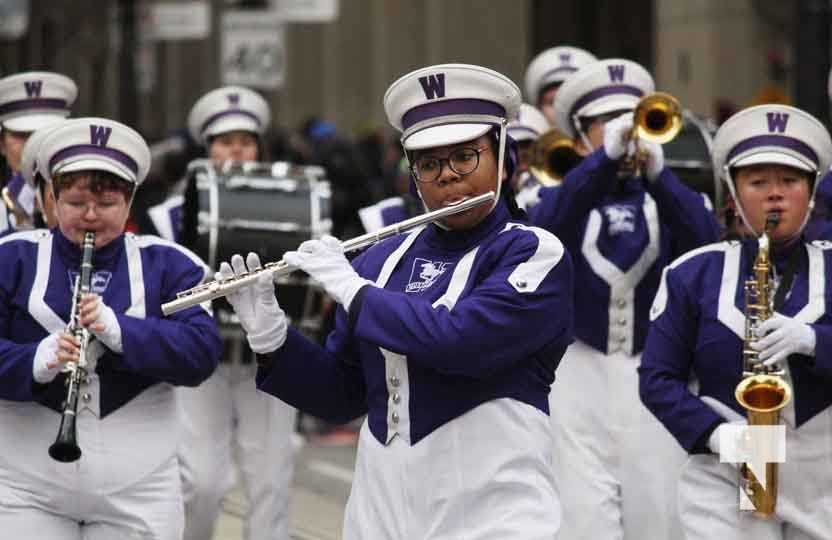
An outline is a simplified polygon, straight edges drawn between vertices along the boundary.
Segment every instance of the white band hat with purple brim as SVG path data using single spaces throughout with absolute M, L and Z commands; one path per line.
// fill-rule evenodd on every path
M 42 143 L 52 131 L 62 124 L 63 120 L 60 122 L 40 128 L 31 134 L 26 141 L 21 152 L 21 157 L 20 172 L 26 183 L 32 188 L 36 188 L 35 178 L 39 171 L 38 153 Z
M 596 116 L 618 110 L 633 110 L 640 99 L 645 95 L 653 92 L 655 88 L 653 78 L 647 70 L 636 62 L 624 59 L 605 59 L 584 66 L 564 82 L 554 99 L 555 119 L 556 127 L 574 138 L 579 135 L 580 118 Z
M 502 171 L 505 161 L 507 121 L 517 115 L 521 101 L 520 90 L 511 79 L 495 71 L 480 66 L 464 64 L 442 64 L 419 69 L 401 77 L 390 86 L 384 96 L 384 107 L 389 123 L 401 133 L 401 143 L 406 153 L 415 150 L 446 146 L 475 140 L 495 127 L 499 128 L 497 171 Z M 499 203 L 503 177 L 501 172 L 496 177 L 495 197 L 491 209 Z M 417 182 L 416 189 L 421 197 L 421 191 Z
M 56 175 L 74 172 L 96 170 L 108 172 L 133 184 L 138 187 L 146 177 L 149 170 L 151 160 L 149 147 L 144 139 L 134 129 L 115 121 L 102 118 L 77 118 L 66 121 L 49 132 L 41 143 L 37 156 L 38 170 L 47 182 L 51 182 Z
M 401 140 L 406 151 L 449 145 L 476 139 L 494 127 L 505 126 L 508 120 L 517 114 L 521 101 L 519 88 L 507 77 L 495 71 L 475 65 L 457 64 L 442 64 L 419 69 L 401 77 L 390 86 L 384 97 L 384 106 L 389 123 L 402 133 Z
M 210 137 L 234 131 L 243 131 L 262 136 L 270 122 L 270 109 L 268 104 L 262 96 L 253 90 L 239 86 L 226 86 L 207 93 L 196 102 L 189 113 L 188 122 L 189 131 L 192 138 L 202 144 L 206 144 Z
M 68 77 L 58 73 L 39 71 L 33 71 L 13 75 L 0 79 L 0 127 L 11 131 L 28 133 L 62 120 L 69 116 L 71 107 L 76 99 L 78 91 L 75 82 Z
M 526 70 L 524 79 L 525 85 L 526 97 L 532 104 L 537 104 L 541 90 L 555 83 L 562 83 L 569 77 L 583 66 L 598 60 L 594 55 L 581 48 L 569 46 L 557 46 L 543 51 L 536 56 L 529 64 Z
M 777 104 L 766 104 L 743 109 L 732 116 L 721 125 L 714 138 L 712 157 L 715 173 L 719 174 L 728 187 L 742 218 L 751 230 L 737 196 L 735 183 L 731 173 L 733 168 L 762 164 L 775 164 L 788 166 L 814 175 L 813 191 L 811 195 L 809 210 L 804 221 L 804 226 L 810 215 L 820 177 L 825 174 L 832 162 L 832 138 L 823 124 L 812 115 L 798 108 Z
M 509 136 L 516 141 L 533 141 L 535 140 L 550 129 L 549 123 L 545 116 L 535 107 L 526 103 L 522 103 L 516 115 L 508 124 L 507 128 Z

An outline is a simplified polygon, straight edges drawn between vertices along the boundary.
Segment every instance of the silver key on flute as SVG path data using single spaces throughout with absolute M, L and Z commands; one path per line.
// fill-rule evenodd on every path
M 207 301 L 226 296 L 255 282 L 262 273 L 267 272 L 273 273 L 273 280 L 297 270 L 282 261 L 268 263 L 259 269 L 226 279 L 212 281 L 178 293 L 176 299 L 161 305 L 163 314 L 167 316 Z M 343 242 L 344 251 L 348 252 L 358 250 L 376 243 L 382 240 L 414 228 L 470 209 L 495 199 L 496 194 L 492 191 L 464 200 L 458 203 L 405 220 Z

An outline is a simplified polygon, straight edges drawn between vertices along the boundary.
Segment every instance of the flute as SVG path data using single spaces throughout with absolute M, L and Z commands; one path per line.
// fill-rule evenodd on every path
M 281 260 L 277 262 L 268 263 L 258 269 L 225 279 L 212 281 L 178 293 L 175 299 L 161 305 L 162 312 L 166 316 L 213 299 L 224 297 L 255 282 L 263 272 L 273 273 L 273 279 L 290 274 L 295 268 Z M 491 191 L 483 194 L 440 209 L 422 214 L 346 241 L 342 244 L 345 252 L 355 251 L 374 244 L 382 240 L 414 228 L 470 209 L 495 199 L 495 193 Z

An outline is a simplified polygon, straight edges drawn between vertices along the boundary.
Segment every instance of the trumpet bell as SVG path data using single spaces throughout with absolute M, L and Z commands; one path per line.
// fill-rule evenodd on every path
M 681 107 L 677 99 L 672 95 L 662 92 L 654 92 L 643 97 L 638 103 L 634 113 L 634 124 L 638 138 L 660 144 L 664 144 L 675 138 L 683 126 L 683 119 Z
M 562 132 L 556 129 L 550 129 L 535 140 L 532 150 L 530 169 L 543 186 L 557 185 L 568 172 L 581 161 L 581 157 L 575 150 L 573 140 Z

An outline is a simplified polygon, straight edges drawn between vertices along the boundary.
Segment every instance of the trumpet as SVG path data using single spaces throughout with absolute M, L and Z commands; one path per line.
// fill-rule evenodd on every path
M 539 136 L 533 143 L 530 170 L 543 186 L 549 186 L 558 185 L 566 174 L 582 160 L 581 156 L 576 152 L 574 142 L 569 136 L 559 130 L 553 128 Z
M 212 281 L 178 293 L 175 299 L 161 305 L 162 312 L 166 316 L 199 304 L 228 295 L 255 282 L 263 272 L 272 273 L 274 279 L 291 273 L 296 270 L 282 260 L 274 263 L 268 263 L 259 269 L 226 279 Z M 343 247 L 346 252 L 358 250 L 376 243 L 382 240 L 422 225 L 436 221 L 452 215 L 460 213 L 495 199 L 497 195 L 492 191 L 465 200 L 464 201 L 399 222 L 344 242 Z
M 77 442 L 76 424 L 78 405 L 78 395 L 81 384 L 86 375 L 87 361 L 87 350 L 90 339 L 90 331 L 80 324 L 80 303 L 82 296 L 91 291 L 92 269 L 92 261 L 95 238 L 95 232 L 86 232 L 82 247 L 82 259 L 79 276 L 75 280 L 70 321 L 68 329 L 80 344 L 78 362 L 67 362 L 66 369 L 69 373 L 67 380 L 67 396 L 65 400 L 58 434 L 55 441 L 48 449 L 49 455 L 54 459 L 60 462 L 72 462 L 78 460 L 81 455 L 81 450 Z
M 753 266 L 754 277 L 745 282 L 746 311 L 743 356 L 744 371 L 742 380 L 735 389 L 735 398 L 746 411 L 749 425 L 778 425 L 780 421 L 780 411 L 791 401 L 792 389 L 784 379 L 785 372 L 774 367 L 765 367 L 758 359 L 758 352 L 750 347 L 750 343 L 756 339 L 758 326 L 773 314 L 772 295 L 773 286 L 770 277 L 771 264 L 769 249 L 769 233 L 779 223 L 779 213 L 768 215 L 764 231 L 758 241 L 758 253 Z M 766 463 L 765 468 L 765 490 L 746 464 L 742 464 L 740 472 L 740 488 L 753 504 L 753 512 L 758 516 L 766 518 L 774 514 L 777 497 L 778 481 L 778 463 Z M 741 510 L 747 509 L 740 505 Z
M 680 104 L 674 96 L 663 92 L 655 92 L 642 97 L 637 104 L 634 113 L 634 125 L 629 139 L 636 144 L 639 139 L 660 144 L 664 144 L 674 139 L 682 129 L 684 121 Z M 641 175 L 646 156 L 644 152 L 636 149 L 634 154 L 627 159 L 620 170 L 624 174 L 637 177 Z

